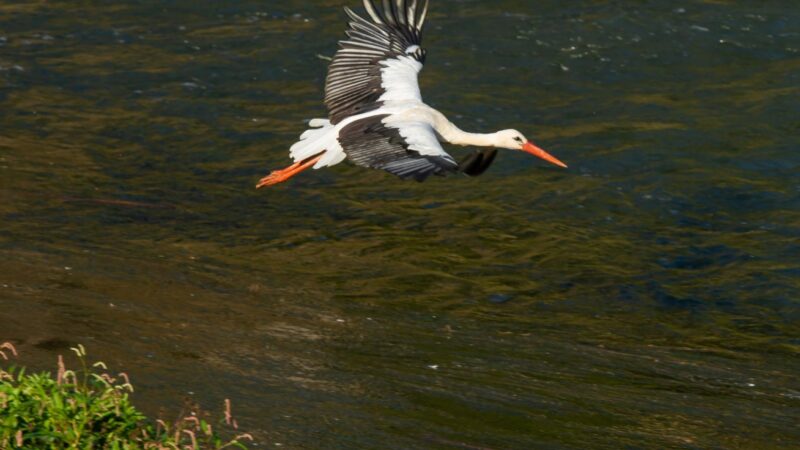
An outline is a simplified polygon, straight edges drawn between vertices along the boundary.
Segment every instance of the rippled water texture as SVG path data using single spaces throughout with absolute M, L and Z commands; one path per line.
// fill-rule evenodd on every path
M 252 188 L 269 169 L 287 165 L 287 150 L 304 128 L 304 120 L 325 115 L 321 100 L 326 60 L 343 34 L 343 1 L 174 1 L 119 2 L 5 1 L 0 6 L 0 339 L 14 341 L 33 368 L 50 368 L 71 343 L 84 343 L 93 356 L 133 375 L 136 402 L 153 414 L 189 395 L 213 410 L 230 396 L 243 428 L 254 431 L 262 447 L 307 448 L 788 448 L 800 442 L 800 13 L 795 1 L 517 1 L 433 0 L 422 86 L 426 99 L 467 130 L 482 131 L 515 127 L 571 165 L 566 171 L 508 152 L 481 178 L 452 177 L 419 184 L 346 165 L 306 174 L 268 191 Z

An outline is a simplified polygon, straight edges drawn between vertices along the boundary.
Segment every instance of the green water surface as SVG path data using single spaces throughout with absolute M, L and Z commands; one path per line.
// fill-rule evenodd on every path
M 91 355 L 129 373 L 137 389 L 133 401 L 151 413 L 175 414 L 187 395 L 213 411 L 230 397 L 242 429 L 253 432 L 260 448 L 506 449 L 669 448 L 785 449 L 800 446 L 800 12 L 796 0 L 702 1 L 433 0 L 425 42 L 430 55 L 420 83 L 426 100 L 465 129 L 477 132 L 516 127 L 571 166 L 566 171 L 523 155 L 504 151 L 484 177 L 433 179 L 421 185 L 348 165 L 303 174 L 285 185 L 255 192 L 253 185 L 270 170 L 289 164 L 287 152 L 310 118 L 326 115 L 321 101 L 326 65 L 345 29 L 342 6 L 357 0 L 105 1 L 11 1 L 0 2 L 0 341 L 14 342 L 31 368 L 47 369 L 76 342 L 85 344 Z M 458 158 L 469 149 L 448 148 Z

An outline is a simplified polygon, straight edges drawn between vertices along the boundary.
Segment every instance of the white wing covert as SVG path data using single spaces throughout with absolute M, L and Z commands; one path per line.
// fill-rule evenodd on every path
M 412 178 L 422 182 L 431 175 L 444 175 L 458 170 L 458 164 L 442 148 L 432 127 L 424 122 L 398 122 L 386 121 L 391 115 L 374 115 L 350 123 L 340 131 L 339 140 L 349 160 L 359 166 L 384 170 L 404 179 Z

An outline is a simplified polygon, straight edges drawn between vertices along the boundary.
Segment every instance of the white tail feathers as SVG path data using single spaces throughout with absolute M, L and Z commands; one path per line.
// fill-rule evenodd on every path
M 292 146 L 290 150 L 290 156 L 296 162 L 300 162 L 317 155 L 324 151 L 325 153 L 319 161 L 315 164 L 314 169 L 335 165 L 343 161 L 346 156 L 337 139 L 337 133 L 335 127 L 326 119 L 312 119 L 309 123 L 310 129 L 306 130 L 301 136 L 299 141 Z

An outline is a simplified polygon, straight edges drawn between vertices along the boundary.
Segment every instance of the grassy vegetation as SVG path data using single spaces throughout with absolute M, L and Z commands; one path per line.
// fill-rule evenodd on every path
M 72 348 L 77 355 L 82 367 L 76 371 L 66 369 L 62 356 L 58 357 L 58 370 L 54 378 L 50 373 L 28 374 L 22 369 L 12 367 L 0 368 L 0 448 L 101 449 L 202 449 L 245 448 L 241 441 L 252 439 L 248 434 L 236 434 L 236 424 L 230 413 L 230 402 L 226 400 L 225 415 L 218 428 L 227 432 L 226 438 L 204 419 L 193 413 L 171 424 L 161 420 L 150 420 L 132 405 L 129 396 L 134 389 L 125 373 L 112 376 L 104 363 L 100 362 L 88 365 L 84 347 Z M 7 361 L 18 353 L 10 343 L 0 344 L 0 359 Z

